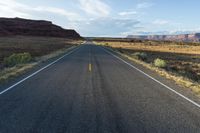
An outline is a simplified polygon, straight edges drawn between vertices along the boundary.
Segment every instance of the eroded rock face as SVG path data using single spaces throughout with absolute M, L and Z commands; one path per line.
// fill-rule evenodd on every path
M 35 36 L 42 36 L 57 37 L 76 38 L 81 38 L 79 34 L 74 30 L 67 30 L 60 27 L 56 25 L 49 21 L 39 20 L 32 20 L 17 18 L 0 18 L 0 36 L 7 36 L 16 35 Z
M 126 37 L 128 38 L 132 38 L 146 40 L 158 40 L 173 41 L 177 41 L 192 42 L 200 42 L 200 33 L 193 33 L 195 34 L 191 34 L 175 35 L 151 35 L 143 36 L 145 35 L 138 36 L 140 35 L 134 36 L 136 35 L 130 35 Z

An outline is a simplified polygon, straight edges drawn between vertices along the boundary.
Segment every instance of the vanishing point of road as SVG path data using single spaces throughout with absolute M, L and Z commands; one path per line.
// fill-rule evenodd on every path
M 69 54 L 27 78 L 16 84 L 5 91 L 3 86 L 0 91 L 4 91 L 0 96 L 0 133 L 200 133 L 200 108 L 167 88 L 139 71 L 131 67 L 126 63 L 116 57 L 114 53 L 94 44 L 87 42 Z

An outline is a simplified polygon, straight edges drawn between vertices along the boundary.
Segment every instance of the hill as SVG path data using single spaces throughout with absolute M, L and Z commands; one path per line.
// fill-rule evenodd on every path
M 64 29 L 61 27 L 56 25 L 49 21 L 41 20 L 31 20 L 19 18 L 0 18 L 0 36 L 14 36 L 18 35 L 27 36 L 39 36 L 46 37 L 44 36 L 51 37 L 62 37 L 74 39 L 78 39 L 82 37 L 74 30 L 68 29 Z
M 145 40 L 159 40 L 163 41 L 161 40 L 170 41 L 177 41 L 192 42 L 200 42 L 200 33 L 193 33 L 195 34 L 190 34 L 174 35 L 131 35 L 127 36 L 127 38 L 131 38 Z

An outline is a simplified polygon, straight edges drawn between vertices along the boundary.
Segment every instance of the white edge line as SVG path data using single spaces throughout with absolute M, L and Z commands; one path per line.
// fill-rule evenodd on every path
M 103 50 L 113 56 L 119 60 L 120 60 L 124 63 L 128 65 L 138 71 L 146 76 L 151 79 L 163 86 L 169 90 L 173 92 L 184 99 L 191 103 L 199 108 L 200 108 L 200 104 L 199 104 L 196 102 L 195 102 L 192 100 L 188 98 L 182 94 L 176 91 L 170 87 L 168 86 L 156 79 L 144 72 L 131 64 L 127 62 L 121 58 L 115 55 L 103 47 L 101 47 Z M 112 51 L 116 53 L 116 52 L 112 50 Z
M 52 62 L 44 67 L 38 70 L 25 78 L 14 84 L 6 89 L 4 89 L 4 90 L 0 92 L 0 96 L 1 95 L 12 89 L 23 82 L 30 78 L 34 76 L 45 69 L 51 66 L 59 61 L 65 57 L 71 54 L 81 47 L 82 46 L 78 46 L 78 47 L 69 52 L 61 57 Z

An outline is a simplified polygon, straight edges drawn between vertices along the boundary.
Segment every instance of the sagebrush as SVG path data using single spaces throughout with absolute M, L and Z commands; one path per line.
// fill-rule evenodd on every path
M 147 54 L 143 52 L 137 52 L 133 54 L 133 57 L 137 58 L 135 59 L 143 60 L 143 61 L 147 60 Z
M 29 53 L 19 53 L 17 54 L 12 54 L 11 56 L 4 58 L 4 65 L 9 66 L 7 67 L 11 67 L 14 66 L 18 64 L 22 64 L 30 62 L 32 59 L 31 54 Z
M 154 65 L 157 67 L 162 68 L 166 68 L 167 66 L 167 62 L 164 60 L 158 58 L 154 60 Z

